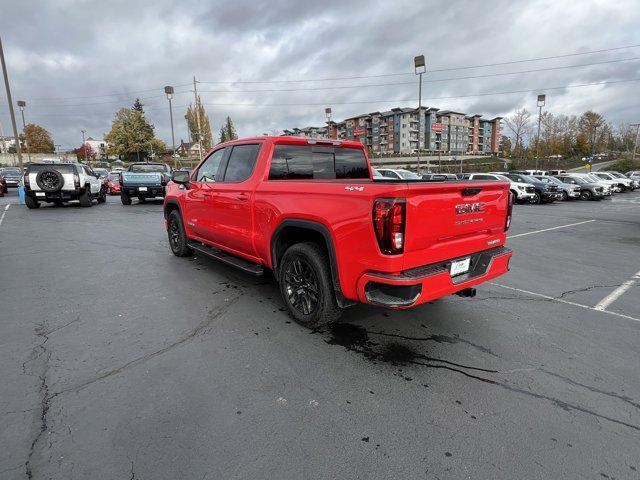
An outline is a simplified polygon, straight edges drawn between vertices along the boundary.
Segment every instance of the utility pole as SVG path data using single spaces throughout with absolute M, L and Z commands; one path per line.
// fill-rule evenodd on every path
M 85 141 L 85 130 L 81 130 L 82 136 L 82 140 L 83 142 L 82 146 L 84 158 L 85 163 L 88 165 L 87 156 L 87 149 Z
M 6 66 L 1 37 L 0 40 L 0 62 L 2 66 L 4 81 L 6 90 L 7 100 L 9 107 L 10 114 L 14 136 L 16 144 L 16 150 L 18 157 L 19 166 L 22 172 L 23 166 L 20 142 L 16 123 L 15 118 L 15 114 L 13 106 L 13 102 L 11 94 L 7 70 Z
M 638 140 L 640 136 L 640 123 L 635 123 L 637 124 L 630 124 L 631 127 L 635 126 L 637 129 L 636 135 L 635 137 L 633 153 L 632 158 L 632 162 L 636 161 L 635 160 L 636 153 L 638 142 Z
M 30 151 L 30 147 L 26 134 L 26 126 L 24 113 L 24 109 L 26 106 L 26 102 L 22 100 L 17 100 L 17 104 L 21 111 L 22 120 L 23 126 L 23 133 L 25 137 L 25 145 L 27 150 L 28 160 L 30 162 L 31 162 Z
M 202 143 L 202 134 L 200 114 L 200 108 L 199 101 L 197 93 L 197 84 L 195 76 L 193 77 L 194 93 L 195 101 L 196 117 L 198 132 L 198 138 L 199 150 L 200 162 L 203 158 Z

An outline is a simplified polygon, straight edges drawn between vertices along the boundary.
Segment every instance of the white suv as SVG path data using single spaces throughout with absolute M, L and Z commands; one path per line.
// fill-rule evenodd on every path
M 42 201 L 59 205 L 70 200 L 79 200 L 81 206 L 90 207 L 94 198 L 100 203 L 106 202 L 106 189 L 103 183 L 93 171 L 88 166 L 81 164 L 54 164 L 39 163 L 29 165 L 24 176 L 25 203 L 29 209 L 39 208 Z
M 510 189 L 514 194 L 518 203 L 530 202 L 534 200 L 536 196 L 535 193 L 535 188 L 533 185 L 526 183 L 516 182 L 501 174 L 495 173 L 473 173 L 469 174 L 464 174 L 463 178 L 471 180 L 487 180 L 504 181 L 510 183 Z

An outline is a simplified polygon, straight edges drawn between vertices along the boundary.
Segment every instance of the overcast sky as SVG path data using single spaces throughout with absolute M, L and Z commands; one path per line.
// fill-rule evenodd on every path
M 48 2 L 0 0 L 0 26 L 14 99 L 27 101 L 26 120 L 46 127 L 64 150 L 81 144 L 81 128 L 96 139 L 109 131 L 114 112 L 140 96 L 160 138 L 171 144 L 169 113 L 163 85 L 175 84 L 174 114 L 177 143 L 188 136 L 183 115 L 193 95 L 189 84 L 196 75 L 215 138 L 224 118 L 230 114 L 241 137 L 324 123 L 324 106 L 331 106 L 336 121 L 360 113 L 417 105 L 417 80 L 413 72 L 413 56 L 424 53 L 430 70 L 424 78 L 423 105 L 488 116 L 505 116 L 522 106 L 535 111 L 535 92 L 476 96 L 485 93 L 535 89 L 640 78 L 640 47 L 565 58 L 461 70 L 452 68 L 544 57 L 640 44 L 640 5 L 637 0 L 569 1 L 407 1 L 291 0 L 209 2 L 156 0 L 152 2 L 52 0 Z M 547 108 L 552 112 L 578 114 L 590 108 L 602 113 L 613 123 L 640 121 L 640 81 L 547 90 Z M 296 83 L 236 83 L 240 82 L 339 78 L 371 75 L 367 78 Z M 11 130 L 4 88 L 0 92 L 0 118 L 6 135 Z M 494 74 L 613 61 L 626 60 L 614 63 L 487 77 Z M 400 84 L 354 88 L 335 87 L 391 83 Z M 316 90 L 250 92 L 245 90 L 287 90 L 304 88 Z M 253 106 L 280 103 L 317 105 Z

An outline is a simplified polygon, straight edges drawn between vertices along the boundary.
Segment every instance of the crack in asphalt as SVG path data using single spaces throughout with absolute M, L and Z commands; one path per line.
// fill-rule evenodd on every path
M 38 444 L 44 433 L 48 428 L 47 416 L 50 406 L 50 401 L 52 397 L 49 392 L 49 386 L 47 382 L 47 376 L 49 368 L 49 363 L 51 356 L 51 352 L 46 345 L 49 339 L 45 323 L 35 327 L 35 332 L 38 337 L 44 339 L 41 343 L 35 346 L 31 355 L 35 357 L 23 363 L 23 372 L 26 372 L 26 363 L 31 363 L 33 369 L 33 362 L 45 355 L 43 363 L 42 373 L 38 375 L 40 381 L 39 388 L 40 397 L 41 395 L 39 418 L 39 429 L 35 437 L 31 442 L 27 458 L 24 464 L 25 472 L 28 479 L 33 478 L 32 459 Z
M 50 398 L 54 398 L 69 391 L 79 391 L 94 383 L 118 374 L 130 368 L 143 363 L 155 357 L 159 356 L 184 343 L 195 337 L 208 328 L 215 319 L 225 314 L 228 310 L 243 294 L 237 296 L 229 299 L 215 311 L 208 314 L 206 319 L 200 323 L 197 327 L 184 336 L 164 347 L 136 358 L 118 367 L 86 380 L 76 385 L 71 386 L 58 391 L 51 394 Z
M 412 364 L 428 368 L 449 370 L 474 380 L 499 387 L 508 391 L 549 402 L 556 407 L 568 412 L 573 411 L 578 411 L 588 415 L 639 431 L 640 426 L 602 414 L 577 404 L 571 403 L 552 396 L 521 388 L 498 379 L 492 379 L 469 372 L 464 370 L 471 370 L 475 372 L 496 373 L 500 375 L 500 371 L 465 365 L 434 357 L 430 357 L 419 352 L 412 350 L 409 346 L 398 343 L 393 343 L 382 345 L 369 341 L 369 333 L 379 335 L 385 332 L 369 332 L 363 327 L 352 324 L 338 324 L 331 325 L 329 331 L 331 337 L 324 342 L 333 345 L 339 345 L 350 351 L 360 354 L 369 360 L 387 362 L 395 365 Z M 581 386 L 597 393 L 606 394 L 637 406 L 630 398 L 584 385 L 562 376 L 541 370 L 545 373 L 550 373 L 559 378 L 568 380 L 576 385 Z M 388 336 L 418 341 L 434 340 L 430 337 L 408 337 L 389 333 Z

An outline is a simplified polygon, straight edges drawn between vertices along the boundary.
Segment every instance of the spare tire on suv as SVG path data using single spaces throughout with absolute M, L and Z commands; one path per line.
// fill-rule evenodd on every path
M 42 191 L 50 193 L 55 192 L 61 190 L 64 184 L 64 178 L 62 174 L 58 171 L 54 169 L 44 169 L 37 174 L 36 178 L 36 182 Z

